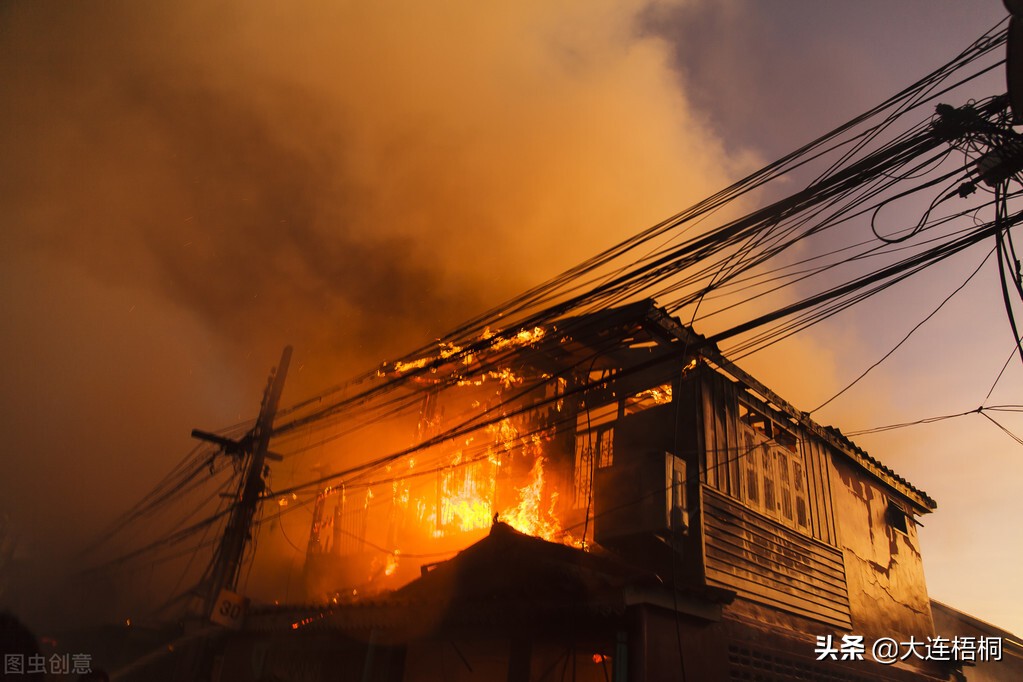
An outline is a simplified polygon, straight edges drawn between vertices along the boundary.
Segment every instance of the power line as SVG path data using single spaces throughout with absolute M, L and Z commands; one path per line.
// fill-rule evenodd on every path
M 871 365 L 847 385 L 830 398 L 807 413 L 813 414 L 832 402 L 853 387 L 871 371 L 881 364 L 897 350 L 921 327 L 940 311 L 944 306 L 950 300 L 970 282 L 982 268 L 995 250 L 991 249 L 975 270 L 967 277 L 965 281 L 953 290 L 949 295 L 945 297 L 939 305 L 922 320 L 911 328 L 907 334 L 893 347 L 878 360 Z
M 946 64 L 869 111 L 712 196 L 632 236 L 559 275 L 463 323 L 439 340 L 280 411 L 288 420 L 274 429 L 273 435 L 287 443 L 290 437 L 335 429 L 315 442 L 292 451 L 290 457 L 408 412 L 429 392 L 452 386 L 461 378 L 543 351 L 528 339 L 535 329 L 564 340 L 585 331 L 584 314 L 652 294 L 678 294 L 668 307 L 672 313 L 692 306 L 692 320 L 703 320 L 840 267 L 837 260 L 795 275 L 773 265 L 797 245 L 904 197 L 951 181 L 960 182 L 976 170 L 976 162 L 944 171 L 952 145 L 971 151 L 988 142 L 986 128 L 1005 111 L 1005 98 L 992 98 L 922 121 L 910 122 L 909 114 L 998 65 L 977 64 L 1005 42 L 1005 31 L 996 27 Z M 915 226 L 896 238 L 876 236 L 883 242 L 846 260 L 861 266 L 868 257 L 899 259 L 708 336 L 709 343 L 735 339 L 734 352 L 742 358 L 805 329 L 992 236 L 1023 215 L 998 215 L 995 222 L 909 244 L 922 232 L 947 223 L 931 217 L 931 210 L 955 194 L 946 186 Z M 499 405 L 485 409 L 416 444 L 284 489 L 280 494 L 311 489 L 331 481 L 363 477 L 385 465 L 564 399 L 581 396 L 601 384 L 587 379 L 562 394 L 524 406 L 508 407 L 543 385 L 544 379 L 534 379 L 514 395 L 501 395 Z M 103 543 L 124 528 L 167 508 L 201 483 L 199 475 L 216 457 L 197 449 L 93 546 Z M 724 208 L 779 179 L 812 170 L 810 163 L 826 165 L 802 190 L 697 234 L 694 229 Z M 221 518 L 220 512 L 193 525 L 175 529 L 145 547 L 107 563 L 122 563 L 141 554 L 179 544 Z M 758 284 L 743 301 L 696 316 L 711 294 L 733 295 L 751 281 Z M 678 358 L 670 357 L 631 367 L 621 373 L 642 371 Z M 1008 237 L 999 253 L 1000 266 L 1013 248 Z M 919 178 L 919 184 L 901 191 L 902 183 Z M 963 415 L 948 415 L 915 422 L 926 423 Z M 565 376 L 583 365 L 561 369 Z M 823 256 L 836 257 L 840 249 Z

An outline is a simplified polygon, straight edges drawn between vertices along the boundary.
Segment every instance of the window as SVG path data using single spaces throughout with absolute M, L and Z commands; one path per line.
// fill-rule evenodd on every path
M 613 454 L 614 423 L 618 415 L 617 402 L 580 413 L 577 420 L 577 427 L 575 443 L 574 492 L 573 508 L 587 508 L 592 494 L 592 475 L 595 457 L 596 468 L 604 469 L 613 465 Z
M 795 434 L 779 421 L 771 419 L 745 403 L 739 402 L 739 417 L 740 450 L 737 454 L 742 472 L 741 497 L 748 506 L 791 527 L 808 532 L 810 524 L 805 473 L 799 441 Z
M 686 487 L 685 464 L 681 459 L 666 452 L 666 477 L 670 483 L 670 494 L 667 500 L 668 527 L 675 533 L 684 533 L 688 527 L 688 514 L 686 504 Z
M 896 530 L 904 534 L 909 534 L 909 529 L 908 513 L 896 502 L 889 500 L 887 506 L 886 515 L 888 523 Z

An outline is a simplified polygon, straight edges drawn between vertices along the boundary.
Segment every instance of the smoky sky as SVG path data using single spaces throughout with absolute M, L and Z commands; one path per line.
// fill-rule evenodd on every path
M 21 562 L 48 562 L 73 550 L 153 485 L 191 448 L 191 428 L 214 429 L 253 417 L 268 370 L 286 342 L 296 348 L 284 401 L 296 400 L 436 338 L 454 324 L 705 196 L 754 165 L 755 158 L 728 156 L 677 87 L 666 42 L 643 32 L 636 19 L 642 5 L 616 2 L 524 3 L 508 6 L 398 2 L 384 6 L 308 1 L 286 6 L 267 2 L 7 2 L 0 4 L 0 270 L 5 376 L 0 402 L 7 439 L 1 505 L 13 520 Z M 292 469 L 278 473 L 276 486 L 310 472 Z
M 973 3 L 915 1 L 890 3 L 877 12 L 878 5 L 855 3 L 826 4 L 805 0 L 765 3 L 748 0 L 725 0 L 717 2 L 653 3 L 639 17 L 643 29 L 668 41 L 674 54 L 673 65 L 688 96 L 705 113 L 731 150 L 757 149 L 768 158 L 778 158 L 860 114 L 867 106 L 895 93 L 953 57 L 969 40 L 992 28 L 1005 17 L 999 2 Z
M 637 104 L 607 100 L 596 117 L 590 104 L 613 92 L 616 68 L 625 80 L 642 42 L 631 12 L 606 8 L 594 19 L 575 9 L 560 16 L 530 4 L 520 15 L 428 12 L 411 2 L 372 14 L 354 6 L 308 3 L 285 13 L 266 4 L 238 4 L 8 3 L 4 6 L 5 175 L 3 190 L 12 245 L 68 260 L 111 284 L 144 288 L 191 311 L 226 338 L 253 337 L 262 326 L 293 327 L 327 345 L 371 348 L 397 335 L 437 336 L 466 314 L 572 262 L 543 255 L 553 246 L 584 256 L 587 241 L 607 244 L 606 225 L 625 216 L 622 206 L 593 206 L 592 176 L 604 185 L 646 158 L 622 149 L 647 133 L 609 125 Z M 670 135 L 690 147 L 693 170 L 708 162 L 712 147 L 690 131 Z M 562 183 L 561 207 L 538 198 L 554 178 Z M 649 94 L 652 85 L 639 81 L 615 97 Z M 615 202 L 629 207 L 639 201 L 626 183 Z M 520 40 L 522 58 L 498 52 Z M 684 188 L 675 198 L 699 196 L 694 188 Z M 563 133 L 566 126 L 578 126 L 575 139 Z
M 190 449 L 190 428 L 214 429 L 253 417 L 270 366 L 286 342 L 296 348 L 283 402 L 295 401 L 439 336 L 457 323 L 678 211 L 870 106 L 945 60 L 1002 16 L 1001 3 L 909 3 L 536 1 L 514 3 L 166 1 L 75 2 L 0 0 L 0 358 L 0 426 L 5 436 L 0 504 L 17 529 L 19 558 L 28 563 L 63 554 L 138 499 Z M 814 403 L 886 348 L 884 334 L 852 324 L 829 337 L 795 342 L 763 378 L 797 403 Z M 915 356 L 941 369 L 889 382 L 908 393 L 921 385 L 931 401 L 950 394 L 943 373 L 972 370 L 943 358 L 1005 357 L 1001 350 L 940 349 L 933 343 Z M 952 527 L 944 554 L 933 552 L 928 566 L 953 565 L 976 520 L 951 514 L 928 528 Z M 933 452 L 965 446 L 961 433 L 930 448 L 910 437 L 901 442 L 929 476 Z M 879 392 L 845 411 L 881 419 L 898 399 Z M 994 515 L 1000 498 L 989 487 L 985 509 Z M 913 316 L 894 306 L 884 313 L 897 322 Z M 792 372 L 792 365 L 813 360 L 814 372 Z M 946 505 L 942 492 L 907 475 Z M 956 340 L 952 323 L 942 340 Z
M 87 268 L 91 274 L 112 283 L 148 287 L 193 312 L 225 336 L 241 338 L 266 325 L 292 326 L 319 315 L 333 317 L 334 339 L 363 346 L 397 330 L 396 324 L 438 335 L 453 319 L 451 312 L 480 304 L 475 292 L 463 283 L 444 284 L 444 255 L 422 253 L 427 248 L 375 222 L 373 187 L 361 182 L 345 152 L 351 131 L 313 91 L 280 82 L 226 85 L 200 67 L 175 64 L 172 53 L 144 45 L 143 27 L 150 31 L 161 19 L 118 16 L 110 6 L 61 5 L 34 25 L 54 28 L 45 40 L 33 30 L 15 31 L 7 72 L 5 204 L 11 208 L 8 239 Z M 19 11 L 42 12 L 37 8 L 7 5 L 10 24 L 25 20 Z M 277 102 L 276 112 L 259 107 L 260 96 Z M 401 166 L 401 149 L 383 162 Z

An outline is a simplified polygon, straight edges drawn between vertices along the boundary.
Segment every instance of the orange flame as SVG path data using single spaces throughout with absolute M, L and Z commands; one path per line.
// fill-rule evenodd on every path
M 551 493 L 549 506 L 545 510 L 542 506 L 543 492 L 545 484 L 544 469 L 545 458 L 537 456 L 530 472 L 530 483 L 519 489 L 519 504 L 500 513 L 498 518 L 521 532 L 551 541 L 559 541 L 559 536 L 563 535 L 562 529 L 554 514 L 558 495 L 556 492 Z
M 399 374 L 404 374 L 424 368 L 431 363 L 440 360 L 446 360 L 463 353 L 463 347 L 449 342 L 440 342 L 438 354 L 432 357 L 422 357 L 407 361 L 400 360 L 393 362 L 393 370 Z M 536 326 L 531 329 L 523 328 L 514 333 L 497 339 L 491 346 L 492 351 L 512 347 L 521 347 L 536 343 L 546 335 L 546 329 Z M 486 341 L 498 336 L 487 327 L 480 336 L 480 340 Z M 465 353 L 460 361 L 467 366 L 472 364 L 474 358 L 471 353 Z M 378 371 L 378 375 L 382 375 L 383 371 Z
M 529 438 L 522 438 L 510 420 L 506 419 L 488 428 L 496 444 L 486 450 L 486 457 L 465 464 L 463 451 L 459 450 L 452 457 L 451 468 L 441 475 L 435 514 L 429 514 L 428 506 L 419 499 L 415 505 L 420 522 L 433 522 L 432 535 L 438 538 L 456 532 L 463 533 L 489 528 L 496 518 L 525 533 L 551 541 L 563 541 L 564 532 L 556 514 L 558 493 L 552 490 L 545 471 L 546 458 L 543 453 L 543 440 L 538 433 Z M 516 457 L 523 456 L 532 461 L 530 471 L 515 489 L 513 502 L 496 507 L 498 476 L 503 466 L 506 452 Z M 398 493 L 396 499 L 407 506 L 407 498 Z
M 384 572 L 385 576 L 392 576 L 396 571 L 398 567 L 398 560 L 400 552 L 399 550 L 395 550 L 393 554 L 388 555 Z

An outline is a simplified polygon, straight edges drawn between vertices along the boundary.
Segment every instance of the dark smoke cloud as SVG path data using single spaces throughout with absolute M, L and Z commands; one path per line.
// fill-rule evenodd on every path
M 446 259 L 378 221 L 372 187 L 361 181 L 346 150 L 343 116 L 333 117 L 331 104 L 304 88 L 278 83 L 250 85 L 257 93 L 222 88 L 217 75 L 174 63 L 172 55 L 136 45 L 143 23 L 111 31 L 109 17 L 79 16 L 63 35 L 50 36 L 46 53 L 13 55 L 6 63 L 13 72 L 5 130 L 14 131 L 6 145 L 10 184 L 3 199 L 14 211 L 13 239 L 86 268 L 94 276 L 117 285 L 142 286 L 191 311 L 225 338 L 251 338 L 268 325 L 290 329 L 302 338 L 322 336 L 337 346 L 369 347 L 400 332 L 439 334 L 458 312 L 480 305 L 478 292 L 463 282 L 445 283 Z M 31 44 L 40 37 L 27 29 L 13 34 Z M 259 107 L 259 97 L 277 102 L 275 112 Z M 402 151 L 396 150 L 388 163 L 400 168 Z
M 676 86 L 664 42 L 637 31 L 639 3 L 597 2 L 488 4 L 272 2 L 8 2 L 0 3 L 0 313 L 10 329 L 0 340 L 8 368 L 0 397 L 7 448 L 0 497 L 19 531 L 21 555 L 42 560 L 75 547 L 152 485 L 189 449 L 191 427 L 216 428 L 253 415 L 270 366 L 286 342 L 297 349 L 284 400 L 295 400 L 440 335 L 456 322 L 562 269 L 720 187 L 752 163 L 730 158 Z
M 190 428 L 215 428 L 253 417 L 270 366 L 286 342 L 296 348 L 284 402 L 301 398 L 439 335 L 454 323 L 675 212 L 848 118 L 921 75 L 1005 15 L 1002 3 L 868 3 L 573 0 L 475 3 L 224 0 L 0 0 L 0 435 L 0 515 L 9 514 L 20 572 L 36 579 L 0 592 L 0 609 L 9 606 L 33 626 L 63 609 L 52 591 L 78 563 L 68 554 L 152 486 L 191 448 Z M 962 594 L 963 576 L 998 570 L 971 599 L 953 602 L 1010 629 L 1018 552 L 1002 541 L 1021 460 L 992 434 L 951 427 L 935 438 L 911 434 L 867 448 L 939 499 L 944 510 L 928 521 L 928 581 L 935 596 Z M 882 374 L 836 411 L 835 424 L 857 427 L 956 411 L 1003 362 L 1004 321 L 997 310 L 982 317 L 1001 326 L 981 334 L 977 310 L 997 296 L 971 298 L 969 322 L 923 336 L 915 373 Z M 799 337 L 744 365 L 799 406 L 816 404 L 889 349 L 907 320 L 919 319 L 934 295 L 930 292 L 810 339 Z M 308 518 L 305 525 L 268 524 L 252 578 L 268 585 L 261 597 L 295 597 Z M 104 618 L 128 607 L 113 583 L 89 587 Z M 970 465 L 980 494 L 964 494 L 958 462 L 964 452 L 985 452 Z M 132 572 L 141 593 L 168 595 L 140 569 Z M 276 487 L 310 472 L 286 467 L 273 473 Z M 326 448 L 302 462 L 339 466 Z

